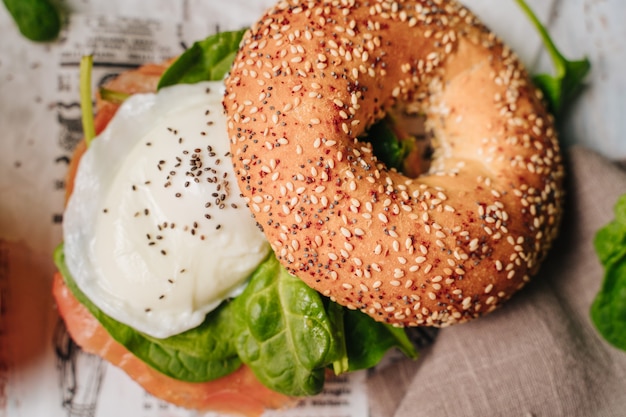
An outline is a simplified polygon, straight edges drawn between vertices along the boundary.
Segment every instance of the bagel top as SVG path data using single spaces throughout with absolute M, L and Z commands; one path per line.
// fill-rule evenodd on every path
M 561 216 L 563 167 L 553 121 L 518 58 L 467 9 L 454 1 L 295 0 L 278 2 L 246 33 L 226 83 L 224 102 L 235 170 L 241 191 L 283 266 L 315 289 L 348 308 L 359 309 L 380 321 L 400 326 L 444 326 L 470 320 L 494 309 L 530 280 L 556 235 Z M 372 152 L 372 146 L 357 139 L 396 105 L 411 105 L 426 117 L 425 125 L 437 145 L 428 171 L 414 179 L 385 167 Z

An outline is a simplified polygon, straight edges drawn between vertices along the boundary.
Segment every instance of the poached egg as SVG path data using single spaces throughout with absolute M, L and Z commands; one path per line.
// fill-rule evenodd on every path
M 217 307 L 225 299 L 238 295 L 243 289 L 250 274 L 269 253 L 270 247 L 251 215 L 240 193 L 230 159 L 229 143 L 222 106 L 223 82 L 204 82 L 198 84 L 167 87 L 154 94 L 136 94 L 127 99 L 105 129 L 92 143 L 80 162 L 75 181 L 75 187 L 64 214 L 64 236 L 67 267 L 78 286 L 95 305 L 112 318 L 154 337 L 163 338 L 189 330 L 201 324 L 206 314 Z

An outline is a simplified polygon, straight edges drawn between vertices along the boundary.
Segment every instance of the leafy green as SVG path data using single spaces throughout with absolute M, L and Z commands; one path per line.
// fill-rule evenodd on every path
M 227 375 L 237 369 L 242 364 L 235 351 L 234 339 L 238 330 L 235 326 L 234 312 L 231 304 L 227 303 L 207 315 L 206 319 L 200 326 L 180 334 L 164 339 L 153 338 L 115 320 L 105 314 L 78 288 L 66 266 L 63 245 L 59 245 L 54 254 L 56 266 L 63 276 L 66 283 L 74 295 L 102 325 L 114 339 L 147 364 L 162 373 L 178 380 L 193 382 L 199 382 L 211 380 Z
M 540 22 L 534 13 L 524 0 L 516 0 L 519 5 L 534 25 L 539 33 L 546 48 L 553 62 L 555 70 L 555 75 L 543 74 L 536 75 L 532 78 L 536 84 L 543 92 L 553 114 L 557 116 L 561 113 L 565 105 L 569 103 L 576 95 L 579 91 L 585 78 L 591 67 L 589 60 L 585 58 L 581 60 L 571 61 L 564 57 L 553 42 L 546 29 Z
M 393 168 L 400 172 L 404 172 L 404 164 L 408 156 L 416 148 L 415 138 L 408 136 L 406 138 L 396 130 L 397 125 L 391 115 L 387 116 L 371 126 L 362 139 L 372 144 L 373 151 L 377 158 L 385 164 L 389 168 Z
M 23 36 L 33 41 L 42 42 L 54 40 L 59 34 L 61 27 L 61 17 L 58 9 L 48 0 L 3 0 L 4 4 L 14 20 Z
M 222 79 L 229 70 L 237 51 L 245 30 L 236 31 L 223 32 L 210 36 L 204 40 L 196 42 L 180 56 L 166 71 L 162 76 L 158 85 L 158 89 L 172 85 L 186 83 L 191 84 L 203 81 L 217 81 Z
M 367 369 L 372 367 L 379 363 L 388 350 L 394 347 L 398 348 L 408 357 L 414 359 L 418 356 L 415 348 L 407 336 L 406 332 L 403 328 L 398 328 L 382 323 L 373 321 L 369 316 L 359 311 L 346 309 L 345 312 L 346 345 L 348 350 L 349 364 L 349 370 L 353 371 L 361 369 Z
M 337 348 L 336 357 L 332 364 L 333 371 L 335 375 L 339 375 L 349 371 L 350 369 L 350 363 L 346 344 L 345 325 L 345 321 L 344 314 L 346 309 L 336 303 L 329 301 L 327 305 L 327 312 L 332 325 L 335 339 L 338 341 Z
M 336 355 L 333 331 L 320 294 L 296 277 L 289 274 L 273 256 L 252 275 L 246 290 L 234 302 L 238 307 L 238 318 L 244 329 L 237 341 L 237 349 L 243 361 L 248 365 L 263 384 L 274 390 L 296 396 L 319 394 L 323 386 L 326 366 L 331 363 Z
M 598 231 L 594 240 L 594 246 L 599 258 L 605 269 L 604 279 L 600 290 L 593 302 L 590 313 L 593 322 L 600 334 L 609 342 L 622 350 L 626 350 L 626 194 L 621 196 L 615 206 L 615 219 Z

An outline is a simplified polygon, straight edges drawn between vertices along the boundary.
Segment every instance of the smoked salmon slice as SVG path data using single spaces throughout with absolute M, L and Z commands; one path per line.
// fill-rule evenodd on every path
M 114 340 L 100 324 L 74 296 L 65 284 L 61 273 L 56 273 L 53 282 L 53 295 L 56 301 L 58 310 L 65 322 L 67 330 L 74 341 L 86 352 L 98 355 L 122 369 L 148 392 L 173 404 L 187 408 L 220 412 L 251 417 L 261 415 L 265 409 L 282 408 L 294 403 L 295 399 L 272 391 L 259 382 L 248 367 L 243 366 L 233 373 L 214 381 L 199 383 L 191 383 L 177 380 L 162 374 L 150 367 L 130 353 L 126 348 Z

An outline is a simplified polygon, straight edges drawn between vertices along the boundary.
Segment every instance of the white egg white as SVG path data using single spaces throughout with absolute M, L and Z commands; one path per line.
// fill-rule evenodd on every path
M 80 162 L 74 189 L 64 215 L 64 238 L 67 267 L 80 289 L 106 314 L 119 321 L 154 337 L 164 338 L 195 327 L 226 298 L 237 295 L 242 289 L 248 276 L 269 253 L 269 245 L 250 214 L 238 189 L 229 154 L 229 145 L 221 101 L 223 90 L 222 82 L 207 82 L 193 85 L 180 85 L 162 89 L 159 93 L 134 95 L 125 102 L 102 134 L 95 139 Z

